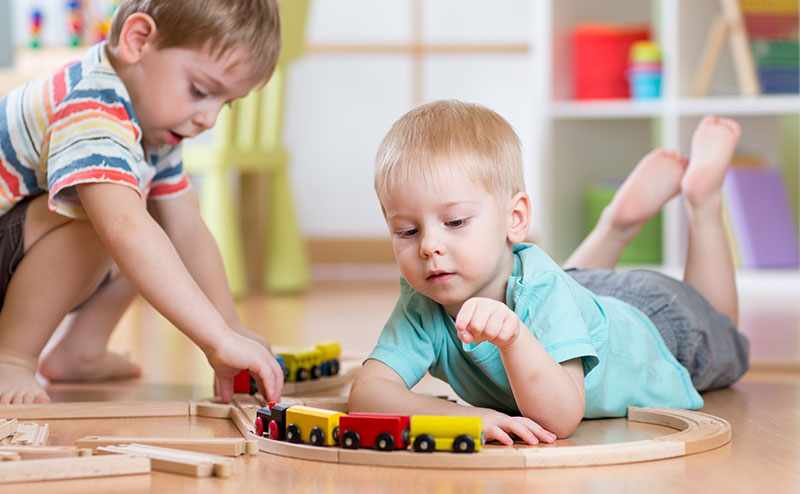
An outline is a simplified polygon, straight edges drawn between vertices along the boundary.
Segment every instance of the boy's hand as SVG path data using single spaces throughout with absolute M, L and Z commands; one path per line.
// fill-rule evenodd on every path
M 499 347 L 504 347 L 514 342 L 519 335 L 522 323 L 517 315 L 507 306 L 503 303 L 489 298 L 475 297 L 464 302 L 456 317 L 455 322 L 459 338 L 465 343 L 479 343 L 483 341 L 487 341 Z
M 276 402 L 280 401 L 283 382 L 283 372 L 274 357 L 266 347 L 255 341 L 236 332 L 231 331 L 225 341 L 220 342 L 215 350 L 207 354 L 208 360 L 215 372 L 215 391 L 221 398 L 223 402 L 229 402 L 233 395 L 233 377 L 243 369 L 247 369 L 254 378 L 259 391 L 266 400 Z
M 496 411 L 491 416 L 482 416 L 483 431 L 486 441 L 492 440 L 496 440 L 505 445 L 513 445 L 513 440 L 509 434 L 513 434 L 528 444 L 538 444 L 539 442 L 550 443 L 554 443 L 558 436 L 548 431 L 532 420 L 526 417 L 518 416 L 509 416 Z

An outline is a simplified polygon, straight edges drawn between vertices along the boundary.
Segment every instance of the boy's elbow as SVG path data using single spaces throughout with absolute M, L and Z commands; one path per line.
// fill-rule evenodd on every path
M 576 430 L 583 418 L 586 403 L 581 400 L 580 404 L 576 404 L 563 412 L 550 431 L 555 434 L 560 439 L 568 437 Z

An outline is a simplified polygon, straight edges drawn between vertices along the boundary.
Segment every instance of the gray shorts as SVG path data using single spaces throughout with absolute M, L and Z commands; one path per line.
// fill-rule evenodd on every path
M 14 272 L 24 256 L 24 227 L 27 209 L 32 198 L 28 198 L 16 204 L 7 212 L 0 217 L 0 309 L 2 307 L 8 285 Z
M 581 270 L 571 269 L 566 272 L 583 286 L 600 296 L 611 296 L 633 305 L 649 317 L 661 334 L 667 346 L 681 364 L 688 369 L 695 387 L 699 392 L 728 386 L 736 381 L 747 371 L 749 364 L 749 342 L 728 317 L 716 311 L 698 291 L 688 284 L 654 271 L 638 270 L 619 272 L 604 270 Z

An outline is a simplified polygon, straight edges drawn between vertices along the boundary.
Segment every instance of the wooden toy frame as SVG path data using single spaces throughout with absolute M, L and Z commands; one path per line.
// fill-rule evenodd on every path
M 345 464 L 420 468 L 480 469 L 521 469 L 621 464 L 670 458 L 703 452 L 723 446 L 731 440 L 731 426 L 726 420 L 700 412 L 654 407 L 629 407 L 627 421 L 645 423 L 668 427 L 677 432 L 645 440 L 615 443 L 564 447 L 540 446 L 525 446 L 486 448 L 475 454 L 438 453 L 425 454 L 406 451 L 382 452 L 371 450 L 350 450 L 339 448 L 327 448 L 272 440 L 255 435 L 253 428 L 255 415 L 262 402 L 250 395 L 237 395 L 232 404 L 223 404 L 206 401 L 182 402 L 72 403 L 41 405 L 16 405 L 0 406 L 0 418 L 16 418 L 20 420 L 39 419 L 144 417 L 165 416 L 197 416 L 213 418 L 230 419 L 246 440 L 256 440 L 260 450 L 270 454 L 300 459 Z M 343 397 L 329 398 L 287 398 L 287 402 L 337 410 L 346 411 L 346 403 Z

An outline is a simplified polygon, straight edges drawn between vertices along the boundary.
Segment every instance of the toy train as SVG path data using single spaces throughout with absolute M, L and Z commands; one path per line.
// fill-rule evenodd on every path
M 318 446 L 329 446 L 338 445 L 345 449 L 373 448 L 380 451 L 402 450 L 411 447 L 417 452 L 450 451 L 461 453 L 470 453 L 480 450 L 485 443 L 481 417 L 467 417 L 416 415 L 411 416 L 384 414 L 345 413 L 298 405 L 272 404 L 257 411 L 255 422 L 256 435 L 297 443 L 307 443 Z
M 285 352 L 279 352 L 275 357 L 283 370 L 284 382 L 298 382 L 338 374 L 340 370 L 340 363 L 338 359 L 341 349 L 339 343 L 333 340 L 328 340 L 311 347 L 307 347 Z M 253 394 L 257 393 L 257 387 L 254 380 L 248 370 L 243 370 L 234 377 L 234 392 Z

